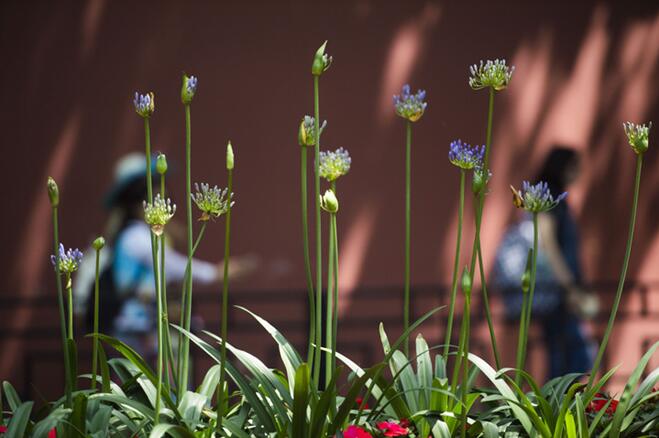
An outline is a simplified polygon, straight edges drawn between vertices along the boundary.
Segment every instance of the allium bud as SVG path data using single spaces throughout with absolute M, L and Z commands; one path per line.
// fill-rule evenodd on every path
M 53 265 L 60 273 L 70 274 L 76 271 L 79 267 L 83 257 L 83 254 L 78 248 L 65 250 L 64 245 L 60 243 L 59 246 L 58 256 L 52 254 L 50 258 Z
M 325 53 L 325 49 L 327 42 L 326 40 L 319 48 L 315 54 L 313 62 L 311 71 L 313 76 L 319 76 L 329 68 L 332 62 L 332 57 Z
M 334 214 L 338 212 L 339 207 L 339 203 L 334 192 L 331 190 L 326 190 L 325 194 L 320 196 L 320 200 L 321 208 L 329 213 Z
M 488 170 L 486 175 L 482 167 L 478 167 L 474 169 L 472 183 L 472 191 L 474 195 L 479 195 L 486 188 L 489 181 L 492 175 L 490 171 Z
M 195 76 L 189 76 L 189 77 L 185 74 L 183 74 L 182 79 L 181 97 L 182 103 L 186 104 L 190 104 L 196 92 L 198 80 Z
M 234 167 L 234 154 L 232 146 L 230 140 L 227 145 L 226 156 L 226 166 L 227 170 L 232 170 Z
M 315 146 L 315 118 L 309 115 L 305 115 L 302 120 L 299 127 L 298 139 L 300 146 Z M 327 125 L 327 121 L 324 121 L 319 127 L 320 135 L 323 131 Z
M 649 146 L 649 132 L 652 126 L 652 122 L 650 122 L 646 125 L 637 125 L 631 122 L 627 122 L 622 124 L 629 143 L 636 154 L 642 154 L 646 152 Z
M 135 91 L 134 99 L 133 103 L 134 103 L 135 110 L 138 114 L 144 118 L 150 117 L 153 113 L 155 109 L 155 100 L 154 95 L 152 92 L 142 95 Z
M 167 160 L 165 154 L 159 153 L 156 159 L 156 170 L 158 174 L 163 175 L 167 172 L 168 168 Z
M 410 85 L 406 84 L 402 87 L 402 91 L 400 95 L 394 95 L 393 100 L 395 111 L 397 115 L 412 122 L 418 121 L 423 115 L 427 106 L 427 102 L 423 102 L 426 94 L 425 90 L 419 90 L 414 94 L 411 93 Z
M 58 185 L 52 177 L 48 177 L 47 184 L 48 195 L 51 203 L 51 207 L 58 207 L 59 203 L 59 192 Z
M 164 199 L 159 196 L 161 195 L 157 193 L 152 203 L 148 203 L 144 200 L 144 213 L 145 221 L 151 228 L 151 229 L 156 236 L 162 235 L 164 231 L 164 226 L 168 223 L 175 213 L 176 209 L 176 205 L 171 203 L 170 199 Z
M 93 241 L 92 246 L 96 251 L 98 251 L 102 249 L 105 245 L 105 239 L 101 236 L 99 236 Z

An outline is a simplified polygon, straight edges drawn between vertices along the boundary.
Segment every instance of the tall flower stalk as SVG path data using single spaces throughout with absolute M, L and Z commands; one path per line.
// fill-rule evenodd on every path
M 351 158 L 348 152 L 341 147 L 336 150 L 320 152 L 319 174 L 330 183 L 330 187 L 320 199 L 321 208 L 329 213 L 328 260 L 327 287 L 326 328 L 325 327 L 326 337 L 325 346 L 328 353 L 325 363 L 325 382 L 326 388 L 334 376 L 336 365 L 336 341 L 338 321 L 338 244 L 336 216 L 339 208 L 336 183 L 338 178 L 348 173 L 351 166 Z M 335 409 L 335 402 L 331 407 Z
M 98 237 L 93 241 L 92 246 L 95 251 L 95 271 L 94 294 L 93 327 L 92 362 L 92 374 L 91 389 L 95 391 L 97 384 L 98 352 L 99 315 L 99 288 L 100 266 L 100 256 L 102 248 L 105 246 L 105 241 L 103 237 Z
M 221 357 L 219 387 L 219 395 L 217 405 L 217 420 L 218 430 L 221 430 L 225 409 L 228 404 L 228 390 L 226 386 L 226 362 L 227 350 L 226 346 L 228 334 L 228 301 L 230 246 L 231 209 L 232 203 L 230 200 L 232 196 L 234 160 L 234 153 L 230 141 L 227 146 L 226 166 L 227 172 L 227 188 L 229 195 L 229 201 L 226 202 L 225 239 L 224 255 L 223 278 L 221 320 Z
M 326 40 L 316 52 L 313 59 L 311 71 L 313 77 L 314 99 L 314 128 L 315 142 L 314 140 L 315 166 L 314 170 L 315 182 L 315 213 L 316 227 L 315 231 L 316 243 L 316 281 L 315 290 L 316 294 L 315 301 L 315 349 L 314 359 L 312 365 L 314 386 L 318 389 L 320 382 L 322 331 L 321 321 L 322 307 L 322 249 L 320 199 L 320 175 L 319 171 L 320 151 L 320 137 L 319 90 L 319 81 L 320 77 L 330 66 L 333 58 L 324 52 L 327 42 Z
M 426 94 L 424 90 L 418 90 L 416 94 L 411 94 L 411 87 L 407 84 L 402 87 L 402 93 L 393 97 L 394 108 L 397 115 L 406 120 L 406 138 L 405 161 L 405 221 L 404 274 L 403 317 L 403 331 L 406 332 L 409 326 L 410 314 L 410 257 L 411 223 L 411 155 L 412 133 L 412 122 L 418 121 L 424 114 L 427 104 L 424 100 Z M 404 353 L 408 356 L 409 350 L 409 334 L 404 341 Z
M 538 214 L 547 212 L 553 209 L 567 196 L 567 192 L 562 193 L 555 198 L 551 193 L 546 182 L 540 182 L 534 185 L 525 180 L 521 190 L 517 190 L 513 187 L 511 187 L 513 194 L 513 203 L 518 208 L 522 208 L 532 215 L 533 225 L 533 242 L 530 277 L 530 281 L 528 291 L 528 295 L 525 293 L 526 302 L 522 309 L 516 366 L 517 369 L 516 382 L 519 386 L 521 382 L 521 372 L 524 368 L 526 356 L 528 331 L 529 329 L 532 311 L 534 295 L 537 263 L 538 243 Z
M 314 146 L 316 141 L 315 128 L 315 118 L 307 115 L 301 121 L 298 134 L 298 141 L 301 147 L 300 173 L 301 177 L 301 198 L 302 230 L 303 248 L 306 278 L 307 283 L 309 306 L 309 330 L 307 350 L 307 363 L 312 364 L 315 350 L 313 346 L 316 339 L 316 314 L 314 288 L 309 249 L 308 220 L 307 160 L 307 148 Z M 320 127 L 321 134 L 326 125 L 325 121 Z
M 631 252 L 635 226 L 640 188 L 641 174 L 644 154 L 647 150 L 649 146 L 649 132 L 652 126 L 652 122 L 642 125 L 638 125 L 628 122 L 622 125 L 626 135 L 630 146 L 637 156 L 636 161 L 635 184 L 626 247 L 620 276 L 613 305 L 607 325 L 595 360 L 588 381 L 588 388 L 590 388 L 593 384 L 603 358 L 615 320 L 621 299 L 628 267 Z
M 184 329 L 189 331 L 191 324 L 192 300 L 192 266 L 193 244 L 191 188 L 191 103 L 197 89 L 198 82 L 196 77 L 183 74 L 182 79 L 181 100 L 184 105 L 185 111 L 185 130 L 186 134 L 185 141 L 186 199 L 187 241 L 187 261 L 184 291 L 182 298 L 181 319 L 181 323 Z M 177 375 L 179 379 L 178 392 L 179 400 L 188 388 L 189 370 L 189 338 L 183 336 L 180 343 L 178 367 Z
M 452 334 L 455 303 L 457 295 L 457 291 L 461 246 L 462 229 L 463 223 L 464 201 L 466 170 L 472 170 L 481 166 L 484 152 L 484 146 L 479 147 L 477 146 L 473 147 L 459 140 L 451 142 L 448 157 L 450 162 L 460 169 L 459 201 L 458 210 L 458 224 L 455 253 L 450 296 L 448 320 L 443 353 L 444 361 L 447 361 Z
M 62 348 L 64 356 L 65 380 L 65 406 L 70 409 L 72 405 L 72 375 L 68 344 L 66 333 L 66 322 L 64 306 L 63 292 L 61 282 L 61 273 L 58 268 L 60 255 L 59 250 L 58 209 L 60 199 L 58 186 L 53 178 L 49 177 L 47 183 L 47 190 L 51 206 L 53 230 L 53 245 L 55 260 L 55 264 L 54 268 L 58 299 Z
M 488 112 L 485 149 L 482 167 L 479 172 L 474 172 L 474 178 L 480 178 L 480 184 L 475 184 L 474 193 L 476 197 L 475 207 L 475 233 L 470 268 L 472 283 L 475 274 L 476 262 L 481 253 L 480 233 L 486 186 L 490 176 L 489 161 L 493 121 L 494 101 L 495 91 L 501 91 L 508 86 L 514 71 L 514 66 L 506 66 L 506 60 L 480 61 L 478 65 L 474 64 L 470 68 L 469 86 L 476 91 L 487 87 L 489 91 Z M 485 285 L 485 278 L 482 266 L 479 265 L 482 285 L 483 302 L 494 355 L 497 369 L 501 367 L 500 360 L 487 292 Z

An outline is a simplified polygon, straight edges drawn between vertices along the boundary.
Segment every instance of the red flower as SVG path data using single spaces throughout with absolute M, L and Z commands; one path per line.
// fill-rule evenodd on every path
M 586 412 L 591 413 L 596 413 L 602 410 L 609 400 L 601 393 L 597 393 L 594 398 L 589 404 L 586 408 Z M 605 412 L 608 415 L 613 415 L 617 408 L 618 404 L 618 400 L 610 399 L 610 403 Z
M 385 437 L 408 436 L 409 431 L 406 427 L 402 427 L 399 423 L 393 422 L 385 421 L 377 424 L 377 427 L 383 432 Z
M 404 418 L 399 421 L 399 425 L 402 427 L 407 428 L 410 426 L 410 421 L 408 419 Z M 430 438 L 432 438 L 431 436 Z
M 373 438 L 372 435 L 365 430 L 360 427 L 354 425 L 350 425 L 343 433 L 344 438 Z
M 0 425 L 0 433 L 8 432 L 6 431 L 8 430 L 6 426 L 2 425 Z
M 358 408 L 362 407 L 363 405 L 363 409 L 369 409 L 369 406 L 367 402 L 366 403 L 362 397 L 357 397 L 355 401 L 356 404 Z
M 54 428 L 49 431 L 48 438 L 57 438 L 57 433 L 56 428 Z

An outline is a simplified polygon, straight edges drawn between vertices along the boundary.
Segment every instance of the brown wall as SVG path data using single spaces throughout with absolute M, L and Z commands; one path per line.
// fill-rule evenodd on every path
M 297 126 L 302 115 L 312 112 L 311 57 L 325 38 L 335 63 L 321 79 L 321 115 L 330 123 L 323 137 L 326 148 L 346 147 L 354 158 L 351 173 L 339 181 L 342 300 L 352 317 L 377 303 L 359 307 L 352 291 L 363 286 L 398 286 L 402 283 L 404 125 L 391 110 L 391 96 L 405 81 L 428 90 L 429 109 L 414 129 L 412 239 L 413 284 L 445 284 L 450 278 L 457 203 L 457 172 L 445 159 L 449 142 L 457 137 L 476 144 L 484 141 L 487 92 L 473 92 L 467 85 L 468 65 L 482 59 L 502 57 L 517 66 L 510 89 L 496 95 L 492 193 L 488 198 L 484 234 L 486 264 L 490 263 L 500 235 L 513 215 L 506 186 L 532 176 L 552 142 L 570 143 L 584 152 L 584 173 L 569 195 L 583 231 L 583 260 L 589 281 L 616 279 L 624 246 L 633 179 L 633 154 L 625 144 L 621 122 L 658 120 L 659 11 L 655 2 L 461 2 L 447 1 L 222 2 L 8 1 L 0 3 L 0 93 L 2 97 L 0 181 L 3 197 L 0 297 L 53 296 L 48 259 L 51 235 L 44 181 L 49 174 L 58 180 L 62 192 L 61 235 L 67 246 L 85 247 L 102 229 L 105 215 L 99 203 L 112 178 L 112 163 L 126 152 L 143 150 L 143 129 L 131 103 L 133 91 L 155 91 L 157 108 L 151 124 L 154 149 L 165 152 L 177 170 L 170 179 L 174 199 L 183 207 L 184 112 L 178 96 L 182 71 L 199 76 L 199 89 L 192 108 L 194 180 L 224 185 L 224 145 L 231 138 L 236 155 L 233 253 L 255 253 L 263 261 L 257 274 L 235 285 L 237 290 L 300 290 L 304 285 L 299 226 Z M 659 165 L 655 129 L 646 161 L 630 278 L 659 280 Z M 222 225 L 213 225 L 199 251 L 202 258 L 221 259 Z M 21 329 L 35 324 L 36 313 L 24 309 L 9 314 L 2 325 Z M 4 356 L 0 377 L 18 360 L 21 343 L 14 340 Z M 650 337 L 659 337 L 656 318 L 641 330 Z M 471 240 L 471 226 L 466 227 L 466 241 Z

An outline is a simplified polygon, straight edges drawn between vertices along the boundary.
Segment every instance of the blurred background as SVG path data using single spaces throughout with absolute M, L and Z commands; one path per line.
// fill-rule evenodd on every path
M 2 100 L 0 180 L 3 198 L 0 232 L 0 379 L 11 381 L 26 394 L 55 397 L 62 371 L 55 287 L 50 262 L 52 234 L 45 181 L 52 174 L 61 190 L 60 237 L 67 247 L 86 248 L 103 229 L 106 216 L 102 201 L 113 180 L 113 164 L 126 153 L 143 150 L 143 126 L 131 103 L 135 91 L 156 93 L 156 110 L 151 122 L 153 150 L 166 152 L 172 171 L 168 178 L 173 200 L 181 206 L 176 219 L 184 223 L 184 114 L 179 95 L 182 72 L 198 76 L 200 85 L 192 106 L 193 180 L 225 186 L 224 156 L 227 139 L 232 141 L 236 156 L 232 254 L 257 256 L 260 265 L 254 273 L 232 283 L 230 303 L 244 305 L 269 320 L 302 348 L 306 339 L 307 303 L 300 232 L 298 123 L 303 115 L 313 113 L 311 62 L 315 50 L 326 38 L 334 63 L 320 81 L 321 118 L 328 121 L 321 149 L 345 147 L 352 155 L 352 170 L 339 181 L 340 303 L 339 350 L 366 366 L 382 357 L 376 325 L 382 320 L 391 338 L 401 332 L 403 266 L 404 122 L 393 113 L 391 98 L 404 83 L 427 90 L 428 110 L 413 129 L 412 274 L 414 316 L 447 302 L 457 225 L 458 171 L 447 161 L 448 143 L 457 138 L 481 145 L 485 140 L 487 92 L 468 88 L 468 66 L 482 59 L 504 58 L 516 67 L 510 87 L 495 96 L 491 191 L 486 200 L 483 243 L 486 270 L 490 269 L 501 237 L 515 216 L 507 186 L 534 176 L 552 144 L 561 143 L 580 150 L 583 170 L 568 198 L 581 230 L 583 275 L 602 300 L 601 313 L 585 327 L 596 342 L 603 334 L 623 257 L 633 186 L 635 156 L 623 136 L 622 121 L 659 123 L 659 6 L 656 1 L 457 2 L 451 1 L 326 1 L 322 2 L 94 1 L 3 1 L 0 5 L 0 96 Z M 625 295 L 604 366 L 623 364 L 611 388 L 623 382 L 641 355 L 659 336 L 659 154 L 655 127 L 646 155 L 636 233 Z M 246 313 L 232 309 L 229 325 L 231 341 L 275 366 L 279 358 L 274 343 Z M 218 331 L 220 285 L 195 289 L 195 311 L 207 329 Z M 504 322 L 500 296 L 492 295 L 495 325 L 509 365 L 513 364 L 516 325 Z M 216 262 L 222 258 L 224 226 L 221 221 L 210 225 L 197 255 Z M 491 351 L 480 300 L 474 301 L 473 351 L 491 360 Z M 534 326 L 529 362 L 535 376 L 546 374 L 546 353 Z M 443 341 L 446 311 L 442 311 L 420 330 L 432 344 Z M 473 234 L 471 202 L 466 202 L 463 263 L 467 263 Z M 210 362 L 195 348 L 196 371 L 204 370 Z M 81 354 L 89 354 L 89 346 L 82 341 Z

